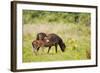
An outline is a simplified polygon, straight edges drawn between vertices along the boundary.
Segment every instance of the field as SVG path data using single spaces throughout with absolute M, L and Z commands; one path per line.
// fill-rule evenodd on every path
M 25 10 L 24 12 L 23 10 L 23 58 L 23 62 L 35 62 L 52 61 L 56 61 L 73 60 L 83 60 L 90 59 L 91 57 L 91 52 L 90 54 L 91 49 L 90 45 L 91 40 L 90 39 L 91 35 L 90 24 L 90 14 L 86 13 L 77 13 L 77 17 L 75 13 L 70 13 L 56 12 L 34 11 L 29 11 Z M 32 50 L 32 41 L 36 39 L 36 34 L 40 32 L 44 32 L 48 34 L 50 33 L 54 33 L 60 36 L 63 40 L 66 46 L 66 51 L 62 53 L 58 45 L 58 51 L 56 54 L 55 49 L 54 45 L 51 49 L 49 54 L 47 54 L 48 48 L 45 47 L 40 49 L 37 56 L 36 56 Z M 60 16 L 58 19 L 57 16 L 60 15 Z M 44 52 L 41 50 L 44 49 Z M 37 17 L 35 16 L 36 14 L 37 16 Z M 39 13 L 40 15 L 37 14 Z M 25 18 L 26 17 L 28 18 Z M 51 20 L 52 19 L 54 20 Z

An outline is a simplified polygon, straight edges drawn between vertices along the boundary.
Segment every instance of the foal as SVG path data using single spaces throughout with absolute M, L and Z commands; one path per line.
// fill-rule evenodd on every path
M 49 40 L 43 39 L 45 40 L 34 40 L 32 43 L 34 53 L 36 54 L 36 50 L 38 52 L 40 47 L 47 47 L 51 48 L 52 45 L 53 47 L 53 43 L 50 43 Z M 42 49 L 43 51 L 43 48 Z M 49 51 L 48 52 L 49 54 Z

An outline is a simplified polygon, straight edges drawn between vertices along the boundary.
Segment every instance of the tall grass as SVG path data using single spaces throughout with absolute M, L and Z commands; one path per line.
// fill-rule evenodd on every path
M 85 27 L 87 26 L 82 26 L 71 24 L 36 24 L 36 25 L 34 24 L 32 25 L 23 25 L 24 29 L 23 30 L 23 62 L 30 62 L 45 61 L 52 61 L 61 60 L 59 61 L 64 60 L 82 60 L 89 59 L 87 55 L 88 55 L 87 52 L 87 50 L 90 50 L 90 28 Z M 50 54 L 47 54 L 47 52 L 48 48 L 44 47 L 44 52 L 43 53 L 41 49 L 43 49 L 43 48 L 40 49 L 38 53 L 38 56 L 35 55 L 33 51 L 32 53 L 32 41 L 36 39 L 36 34 L 40 32 L 44 32 L 49 34 L 50 33 L 54 33 L 60 36 L 63 40 L 66 46 L 66 50 L 63 54 L 61 51 L 59 47 L 58 48 L 58 53 L 55 53 L 55 47 L 52 47 L 50 51 Z M 84 27 L 84 31 L 83 29 Z

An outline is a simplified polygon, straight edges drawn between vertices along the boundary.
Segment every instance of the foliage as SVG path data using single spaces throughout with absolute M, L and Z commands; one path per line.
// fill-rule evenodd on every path
M 47 11 L 37 11 L 33 10 L 35 11 L 31 10 L 23 10 L 23 24 L 27 24 L 38 23 L 61 23 L 65 24 L 66 23 L 70 23 L 81 24 L 90 25 L 90 19 L 91 21 L 90 17 L 90 13 L 82 13 L 68 12 L 61 12 Z

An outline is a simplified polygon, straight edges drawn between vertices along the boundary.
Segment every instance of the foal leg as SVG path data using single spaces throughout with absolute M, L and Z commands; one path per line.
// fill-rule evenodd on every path
M 44 54 L 45 53 L 44 49 L 46 48 L 44 47 L 40 48 L 42 49 L 42 53 L 40 54 Z
M 33 51 L 35 55 L 37 55 L 36 48 L 33 48 Z
M 33 43 L 32 45 L 32 51 L 33 51 L 35 55 L 37 55 L 36 48 Z
M 37 49 L 37 53 L 39 53 L 39 48 L 40 50 L 40 54 L 43 54 L 44 52 L 44 47 L 38 47 Z
M 48 50 L 48 54 L 51 48 L 51 45 Z
M 37 53 L 39 51 L 40 47 L 38 47 L 37 49 Z
M 39 54 L 39 51 L 40 47 L 37 47 L 36 52 L 37 50 L 37 54 Z

